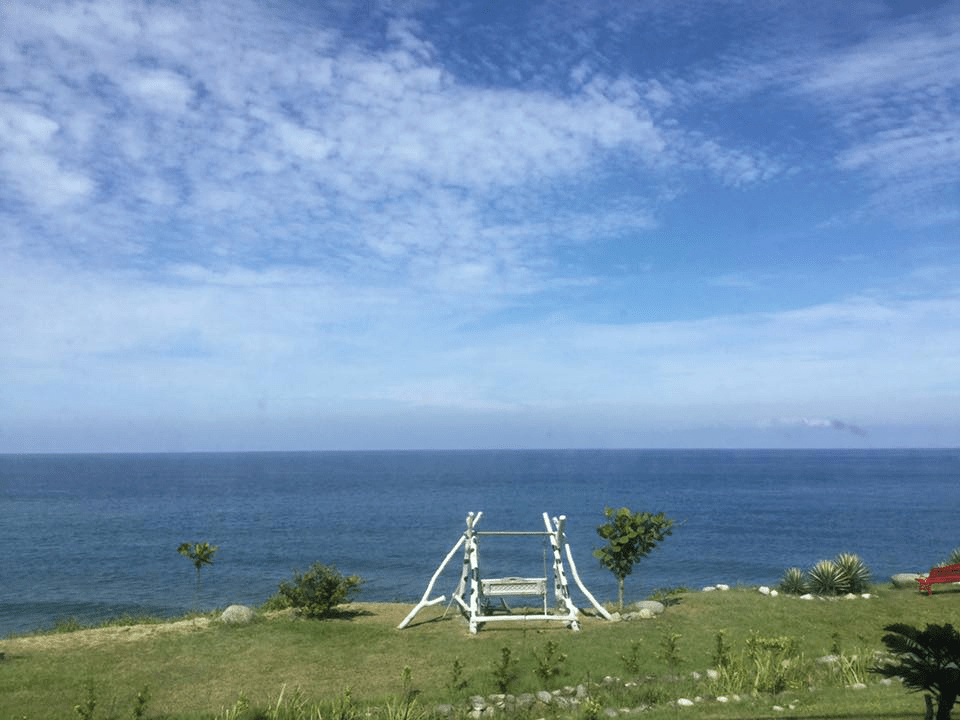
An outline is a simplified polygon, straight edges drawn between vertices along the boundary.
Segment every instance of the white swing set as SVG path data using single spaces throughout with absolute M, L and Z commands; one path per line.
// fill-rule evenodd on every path
M 432 577 L 420 601 L 400 624 L 397 629 L 405 628 L 423 608 L 443 602 L 446 596 L 428 599 L 437 579 L 460 547 L 464 546 L 463 566 L 459 582 L 452 597 L 469 621 L 470 632 L 475 633 L 482 624 L 489 622 L 514 621 L 559 621 L 575 631 L 579 630 L 578 610 L 571 600 L 563 559 L 565 553 L 574 581 L 599 614 L 609 620 L 611 615 L 596 600 L 580 580 L 564 531 L 566 519 L 563 515 L 549 519 L 547 512 L 542 513 L 546 531 L 478 531 L 474 529 L 484 513 L 467 513 L 466 530 L 444 559 Z M 553 584 L 556 612 L 548 611 L 546 565 L 544 557 L 544 577 L 521 577 L 481 578 L 480 571 L 478 539 L 482 536 L 541 536 L 549 539 L 553 557 Z M 543 614 L 515 613 L 509 611 L 503 597 L 542 597 Z M 504 614 L 494 614 L 491 598 L 499 599 L 508 612 Z

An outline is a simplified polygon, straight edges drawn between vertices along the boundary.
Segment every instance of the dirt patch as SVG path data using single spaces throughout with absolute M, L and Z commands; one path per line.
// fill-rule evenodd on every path
M 0 641 L 0 648 L 8 657 L 31 651 L 57 651 L 92 648 L 107 644 L 121 642 L 135 642 L 164 634 L 197 632 L 205 629 L 217 621 L 208 616 L 165 623 L 155 623 L 87 629 L 70 632 L 21 637 Z M 327 622 L 348 622 L 398 625 L 413 605 L 392 603 L 351 603 L 341 607 L 338 615 Z M 291 610 L 264 614 L 267 619 L 293 614 Z
M 16 654 L 23 651 L 41 651 L 91 648 L 110 643 L 123 642 L 132 642 L 163 634 L 192 632 L 201 630 L 211 623 L 211 618 L 197 618 L 166 623 L 133 625 L 90 629 L 71 632 L 21 637 L 3 641 L 2 646 L 8 654 Z

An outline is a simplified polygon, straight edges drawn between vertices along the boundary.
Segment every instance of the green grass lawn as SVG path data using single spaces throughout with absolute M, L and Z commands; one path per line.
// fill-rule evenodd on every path
M 0 718 L 83 718 L 74 708 L 84 703 L 92 687 L 96 701 L 93 717 L 130 717 L 138 691 L 150 688 L 145 717 L 192 718 L 224 716 L 242 693 L 254 708 L 275 705 L 282 689 L 288 699 L 298 687 L 307 703 L 331 703 L 348 691 L 361 708 L 383 708 L 408 689 L 416 692 L 419 709 L 449 703 L 466 710 L 468 697 L 498 692 L 495 669 L 506 648 L 515 664 L 507 691 L 516 694 L 589 682 L 602 683 L 591 694 L 603 708 L 630 708 L 655 703 L 642 717 L 749 718 L 784 717 L 825 718 L 922 717 L 923 699 L 896 684 L 884 687 L 876 676 L 863 674 L 864 661 L 850 662 L 850 672 L 862 674 L 866 689 L 848 690 L 838 672 L 814 660 L 839 649 L 845 659 L 865 658 L 882 649 L 883 626 L 892 622 L 960 624 L 960 591 L 948 586 L 928 597 L 908 590 L 876 589 L 873 599 L 806 601 L 791 597 L 767 598 L 751 588 L 673 596 L 664 614 L 654 619 L 617 623 L 587 618 L 580 633 L 544 623 L 491 623 L 472 636 L 458 613 L 438 605 L 423 610 L 406 630 L 395 629 L 411 605 L 357 604 L 342 618 L 321 621 L 303 620 L 283 614 L 233 628 L 203 619 L 184 620 L 176 625 L 134 625 L 0 640 Z M 721 692 L 705 677 L 695 681 L 691 674 L 712 668 L 720 631 L 732 657 L 743 657 L 749 637 L 790 638 L 796 645 L 798 677 L 779 693 L 741 691 L 739 702 L 716 702 Z M 540 706 L 529 717 L 587 716 L 589 707 L 563 713 Z M 539 662 L 550 644 L 567 659 Z M 676 708 L 668 700 L 703 697 L 692 707 Z M 463 689 L 452 687 L 455 664 L 462 666 Z M 331 707 L 323 717 L 339 720 Z M 672 658 L 664 650 L 673 638 Z M 621 679 L 602 684 L 607 675 Z

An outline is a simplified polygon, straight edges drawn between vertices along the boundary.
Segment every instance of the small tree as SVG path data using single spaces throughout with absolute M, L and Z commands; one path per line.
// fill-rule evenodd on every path
M 315 562 L 306 573 L 294 572 L 292 582 L 281 582 L 279 586 L 279 594 L 288 606 L 298 609 L 308 618 L 323 618 L 332 615 L 335 607 L 351 598 L 365 581 L 357 575 L 344 576 L 333 566 Z
M 655 515 L 648 512 L 634 513 L 625 507 L 615 510 L 608 507 L 603 511 L 609 522 L 597 527 L 597 534 L 608 542 L 605 546 L 594 551 L 594 556 L 613 573 L 618 582 L 618 608 L 623 610 L 624 582 L 626 577 L 632 573 L 633 566 L 642 558 L 646 556 L 667 536 L 672 534 L 673 520 L 666 517 L 662 512 Z
M 928 624 L 925 630 L 897 622 L 883 628 L 888 632 L 881 640 L 896 657 L 891 660 L 883 661 L 870 671 L 891 678 L 901 678 L 904 685 L 914 691 L 927 691 L 937 699 L 937 720 L 949 720 L 952 709 L 960 692 L 960 633 L 950 624 L 941 625 Z
M 186 542 L 179 545 L 177 549 L 178 553 L 190 559 L 195 565 L 197 576 L 197 584 L 196 591 L 199 595 L 201 569 L 204 564 L 213 564 L 213 556 L 219 548 L 218 546 L 211 546 L 208 542 L 198 543 L 190 543 Z

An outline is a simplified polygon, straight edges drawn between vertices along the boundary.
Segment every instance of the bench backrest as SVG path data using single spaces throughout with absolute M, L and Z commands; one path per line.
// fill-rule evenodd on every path
M 934 576 L 955 575 L 960 575 L 960 564 L 954 564 L 945 566 L 931 568 L 929 575 L 932 577 Z

